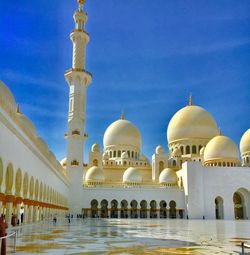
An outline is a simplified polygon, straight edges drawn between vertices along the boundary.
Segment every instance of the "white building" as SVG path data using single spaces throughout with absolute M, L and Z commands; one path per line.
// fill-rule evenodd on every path
M 86 91 L 92 79 L 91 74 L 85 70 L 85 56 L 86 46 L 89 40 L 89 35 L 84 30 L 87 19 L 87 15 L 83 9 L 84 0 L 78 0 L 79 8 L 74 14 L 75 28 L 70 35 L 73 45 L 73 53 L 72 68 L 64 73 L 69 86 L 69 105 L 67 141 L 67 156 L 59 163 L 44 141 L 39 137 L 33 124 L 20 110 L 12 94 L 4 83 L 0 83 L 0 199 L 1 213 L 5 214 L 8 222 L 10 222 L 12 213 L 16 213 L 20 222 L 23 214 L 23 222 L 32 222 L 48 218 L 55 214 L 69 212 L 73 214 L 83 214 L 87 217 L 120 218 L 130 217 L 135 218 L 154 218 L 235 219 L 247 219 L 250 215 L 250 168 L 249 164 L 250 148 L 250 129 L 242 136 L 239 153 L 237 146 L 232 140 L 221 134 L 214 119 L 209 112 L 201 107 L 193 105 L 191 96 L 188 105 L 178 111 L 169 122 L 167 133 L 167 145 L 170 152 L 165 152 L 162 146 L 158 145 L 152 157 L 152 163 L 141 151 L 142 138 L 139 131 L 134 124 L 125 119 L 124 115 L 109 126 L 105 132 L 103 139 L 103 151 L 98 143 L 93 145 L 89 154 L 89 164 L 83 164 L 84 142 L 88 136 L 85 132 L 86 108 Z

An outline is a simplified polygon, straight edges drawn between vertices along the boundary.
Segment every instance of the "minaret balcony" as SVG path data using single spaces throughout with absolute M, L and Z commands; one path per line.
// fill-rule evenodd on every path
M 80 131 L 78 130 L 73 130 L 72 133 L 73 136 L 79 136 L 80 135 Z
M 72 167 L 76 167 L 79 166 L 79 162 L 77 160 L 73 160 L 72 162 L 71 160 L 71 165 Z
M 80 77 L 87 87 L 91 83 L 92 79 L 92 74 L 89 72 L 83 69 L 79 68 L 72 68 L 65 71 L 65 77 L 67 81 L 70 86 L 74 84 L 75 79 L 80 76 Z

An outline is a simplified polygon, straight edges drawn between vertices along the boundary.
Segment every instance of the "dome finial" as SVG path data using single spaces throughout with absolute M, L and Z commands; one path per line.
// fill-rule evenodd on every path
M 22 114 L 20 110 L 20 107 L 18 103 L 16 110 L 17 115 L 18 114 Z
M 189 105 L 192 106 L 193 104 L 192 92 L 191 94 L 190 92 L 189 101 Z
M 223 136 L 223 134 L 221 128 L 219 126 L 219 136 Z
M 82 11 L 83 9 L 83 7 L 85 0 L 78 0 L 79 11 Z
M 121 119 L 124 120 L 125 119 L 124 112 L 123 110 L 122 112 Z

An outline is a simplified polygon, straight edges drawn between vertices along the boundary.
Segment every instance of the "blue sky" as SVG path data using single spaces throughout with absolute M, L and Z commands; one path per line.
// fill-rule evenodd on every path
M 87 70 L 93 74 L 93 81 L 88 90 L 87 99 L 87 130 L 89 137 L 86 143 L 85 159 L 91 144 L 97 142 L 102 144 L 103 135 L 108 125 L 120 117 L 121 111 L 125 110 L 125 117 L 133 122 L 140 130 L 143 140 L 142 151 L 150 158 L 159 143 L 167 148 L 166 130 L 169 122 L 174 113 L 188 103 L 189 92 L 192 92 L 194 104 L 201 105 L 213 115 L 223 133 L 238 143 L 244 131 L 250 128 L 250 1 L 214 0 L 190 0 L 186 1 L 174 0 L 128 0 L 124 1 L 110 0 L 87 0 L 85 6 L 89 18 L 86 28 L 91 37 L 87 50 Z M 67 130 L 68 86 L 64 79 L 64 71 L 71 67 L 72 47 L 69 35 L 74 26 L 72 15 L 77 6 L 75 0 L 32 1 L 24 0 L 8 1 L 0 0 L 0 77 L 11 89 L 22 110 L 34 123 L 39 133 L 59 159 L 64 157 L 66 150 L 66 142 L 62 136 Z

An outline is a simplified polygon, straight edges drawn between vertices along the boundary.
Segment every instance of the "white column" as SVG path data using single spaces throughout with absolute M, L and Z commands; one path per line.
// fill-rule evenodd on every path
M 13 203 L 11 202 L 7 202 L 6 205 L 6 214 L 5 218 L 6 222 L 9 226 L 11 226 L 11 222 L 12 214 Z

